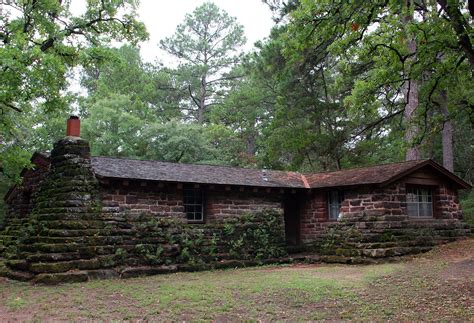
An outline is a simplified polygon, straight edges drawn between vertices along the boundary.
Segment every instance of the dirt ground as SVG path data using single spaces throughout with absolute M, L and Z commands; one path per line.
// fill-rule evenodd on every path
M 425 254 L 407 258 L 400 262 L 366 266 L 321 264 L 317 265 L 300 264 L 190 273 L 181 273 L 124 280 L 110 280 L 55 286 L 37 286 L 0 279 L 0 322 L 11 321 L 78 320 L 178 320 L 182 321 L 199 320 L 231 321 L 252 320 L 268 321 L 273 320 L 293 321 L 298 320 L 387 320 L 474 321 L 474 239 L 466 239 L 437 248 Z

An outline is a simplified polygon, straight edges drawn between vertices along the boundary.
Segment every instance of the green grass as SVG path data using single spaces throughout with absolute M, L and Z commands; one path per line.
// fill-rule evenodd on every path
M 55 286 L 33 286 L 27 283 L 0 281 L 0 322 L 17 318 L 30 321 L 51 319 L 64 320 L 158 320 L 173 321 L 206 320 L 231 321 L 254 320 L 366 320 L 422 320 L 427 319 L 465 320 L 474 314 L 470 307 L 466 289 L 472 281 L 472 275 L 468 272 L 461 273 L 464 280 L 446 280 L 445 273 L 456 270 L 458 264 L 472 256 L 466 251 L 463 255 L 462 250 L 472 250 L 474 243 L 472 239 L 447 247 L 449 251 L 435 251 L 409 262 L 361 266 L 335 265 L 288 265 L 162 275 L 122 280 L 105 280 Z M 461 253 L 457 262 L 445 255 L 452 253 Z
M 8 300 L 2 302 L 10 312 L 20 312 L 26 309 L 32 309 L 40 316 L 69 319 L 78 317 L 95 319 L 102 318 L 125 319 L 155 318 L 159 317 L 173 320 L 192 318 L 209 320 L 218 317 L 227 317 L 233 319 L 247 318 L 256 319 L 261 317 L 270 319 L 285 316 L 289 319 L 297 317 L 302 319 L 309 316 L 315 319 L 326 316 L 323 312 L 311 308 L 312 304 L 334 300 L 357 298 L 354 290 L 372 280 L 398 269 L 402 265 L 381 265 L 379 266 L 313 266 L 309 267 L 269 266 L 256 268 L 173 274 L 122 280 L 104 280 L 85 283 L 54 286 L 31 286 L 26 283 L 11 282 L 0 283 L 0 295 L 9 294 Z
M 26 301 L 20 297 L 18 296 L 16 297 L 9 297 L 7 300 L 6 305 L 9 310 L 16 311 L 23 309 L 26 305 Z

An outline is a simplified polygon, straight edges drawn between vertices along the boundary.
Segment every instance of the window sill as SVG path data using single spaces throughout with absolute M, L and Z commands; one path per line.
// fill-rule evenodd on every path
M 205 223 L 204 219 L 203 221 L 189 221 L 188 219 L 187 224 L 205 224 Z

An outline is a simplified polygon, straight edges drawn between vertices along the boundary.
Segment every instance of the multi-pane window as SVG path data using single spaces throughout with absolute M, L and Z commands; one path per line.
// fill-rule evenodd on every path
M 407 214 L 412 217 L 433 217 L 433 213 L 432 194 L 431 190 L 429 188 L 409 187 L 407 189 Z
M 337 220 L 339 216 L 341 206 L 343 198 L 342 192 L 336 190 L 328 192 L 328 215 L 329 219 L 333 220 Z
M 203 194 L 202 190 L 194 188 L 188 188 L 184 190 L 184 199 L 183 203 L 188 222 L 204 222 L 204 211 L 203 198 Z

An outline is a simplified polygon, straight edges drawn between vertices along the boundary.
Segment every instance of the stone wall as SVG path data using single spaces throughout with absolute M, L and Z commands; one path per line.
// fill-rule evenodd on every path
M 139 215 L 144 213 L 152 215 L 161 216 L 166 213 L 167 216 L 184 217 L 183 196 L 182 188 L 178 190 L 178 185 L 143 181 L 111 180 L 101 181 L 101 193 L 103 205 L 102 213 L 125 213 L 133 215 Z
M 440 181 L 437 186 L 432 186 L 434 217 L 429 219 L 423 218 L 419 219 L 407 216 L 406 207 L 406 184 L 410 185 L 410 178 L 385 187 L 373 187 L 367 186 L 353 187 L 344 189 L 344 199 L 341 205 L 341 212 L 342 218 L 338 221 L 328 219 L 327 202 L 327 190 L 315 190 L 305 202 L 301 215 L 301 242 L 310 249 L 329 255 L 327 261 L 357 262 L 364 258 L 375 258 L 391 256 L 397 256 L 430 250 L 434 245 L 444 243 L 470 234 L 470 227 L 462 221 L 462 211 L 459 206 L 457 190 Z
M 285 255 L 283 213 L 278 198 L 266 191 L 220 186 L 201 187 L 206 191 L 206 207 L 209 217 L 204 224 L 188 224 L 184 213 L 182 184 L 102 179 L 101 185 L 91 169 L 88 143 L 80 138 L 68 137 L 55 144 L 51 157 L 51 169 L 38 187 L 31 212 L 18 229 L 17 239 L 11 242 L 3 252 L 7 271 L 1 274 L 14 279 L 43 283 L 82 281 L 95 278 L 125 277 L 181 270 L 190 270 L 252 264 Z M 0 236 L 5 237 L 5 231 Z
M 147 214 L 159 216 L 184 217 L 183 194 L 183 185 L 179 183 L 169 183 L 145 181 L 114 180 L 102 181 L 101 188 L 104 213 L 110 213 Z M 201 185 L 204 195 L 205 224 L 222 223 L 229 219 L 265 209 L 272 209 L 282 212 L 282 197 L 280 191 L 263 189 L 212 185 Z
M 10 226 L 28 217 L 33 207 L 33 200 L 39 185 L 45 178 L 49 170 L 50 163 L 47 158 L 39 154 L 35 154 L 32 159 L 33 169 L 28 169 L 22 172 L 22 182 L 10 191 L 6 200 L 6 209 L 4 222 L 4 226 Z
M 245 214 L 260 211 L 264 209 L 271 209 L 276 210 L 281 213 L 283 213 L 282 204 L 282 196 L 279 190 L 273 190 L 250 188 L 214 187 L 216 188 L 209 188 L 207 192 L 206 207 L 206 219 L 208 223 L 221 223 L 232 218 L 239 217 Z
M 8 192 L 5 205 L 5 217 L 3 222 L 0 226 L 0 230 L 4 231 L 0 235 L 0 257 L 6 248 L 13 243 L 14 243 L 20 234 L 21 228 L 27 223 L 34 204 L 33 201 L 36 195 L 39 185 L 45 178 L 49 171 L 49 160 L 39 154 L 35 154 L 32 159 L 33 168 L 22 171 L 22 182 Z
M 434 192 L 434 197 L 435 217 L 441 219 L 463 219 L 463 214 L 462 210 L 460 206 L 459 198 L 457 190 L 445 184 L 440 184 Z

